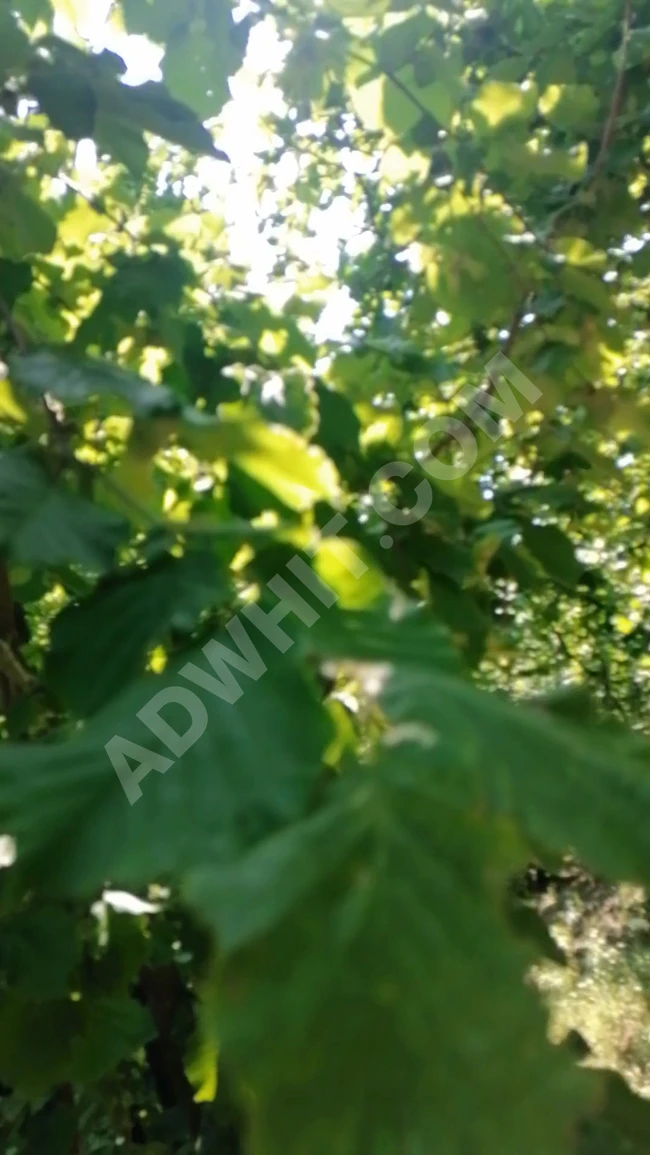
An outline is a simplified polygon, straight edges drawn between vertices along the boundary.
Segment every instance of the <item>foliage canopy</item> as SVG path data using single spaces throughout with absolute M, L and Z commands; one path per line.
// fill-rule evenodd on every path
M 522 1155 L 647 1151 L 648 1107 L 613 1076 L 581 1068 L 569 1048 L 550 1044 L 540 996 L 525 979 L 534 960 L 554 947 L 511 886 L 532 860 L 555 870 L 566 853 L 609 882 L 649 883 L 649 676 L 650 258 L 650 3 L 646 0 L 487 0 L 481 8 L 462 0 L 261 0 L 233 9 L 229 0 L 114 0 L 99 17 L 91 0 L 0 0 L 0 708 L 4 739 L 0 748 L 0 1139 L 9 1154 L 250 1152 L 305 1155 Z M 136 83 L 126 65 L 155 45 L 161 76 Z M 263 280 L 236 255 L 248 228 L 265 263 Z M 265 112 L 252 142 L 243 141 L 247 102 Z

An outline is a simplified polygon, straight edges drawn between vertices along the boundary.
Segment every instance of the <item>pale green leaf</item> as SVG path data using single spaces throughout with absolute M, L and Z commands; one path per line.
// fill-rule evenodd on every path
M 211 419 L 196 411 L 187 411 L 182 431 L 183 441 L 202 459 L 225 458 L 232 461 L 255 481 L 267 488 L 289 507 L 298 510 L 307 508 L 319 499 L 332 500 L 338 491 L 338 478 L 335 468 L 320 448 L 308 445 L 295 431 L 279 426 L 267 426 L 256 420 L 244 419 Z
M 527 88 L 512 82 L 488 80 L 481 87 L 473 103 L 472 107 L 490 129 L 499 128 L 506 123 L 528 120 L 533 114 L 537 99 L 537 91 L 532 85 Z

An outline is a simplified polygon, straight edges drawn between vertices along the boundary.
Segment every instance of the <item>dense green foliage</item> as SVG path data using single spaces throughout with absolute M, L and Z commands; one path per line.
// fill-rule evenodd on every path
M 650 988 L 644 885 L 650 883 L 649 673 L 650 283 L 650 1 L 446 0 L 257 0 L 233 11 L 229 0 L 116 0 L 98 14 L 91 0 L 0 0 L 0 788 L 0 1147 L 10 1155 L 126 1152 L 290 1155 L 641 1155 L 650 1141 L 649 1077 L 627 1055 L 647 1026 L 614 1046 L 588 1009 L 624 985 L 643 1006 Z M 532 861 L 554 875 L 539 920 L 521 876 Z M 161 78 L 133 84 L 118 50 L 131 60 L 160 46 Z M 247 229 L 265 261 L 262 277 L 239 256 Z M 246 172 L 234 154 L 252 122 L 262 110 Z M 590 969 L 595 942 L 609 967 L 604 987 Z M 593 926 L 581 905 L 585 879 L 597 913 Z M 580 1064 L 570 1044 L 576 1031 L 592 1057 Z M 574 884 L 561 873 L 566 854 L 581 864 Z

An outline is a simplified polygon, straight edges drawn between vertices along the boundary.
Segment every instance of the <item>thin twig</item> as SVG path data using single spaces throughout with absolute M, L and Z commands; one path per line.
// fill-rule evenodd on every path
M 382 72 L 422 114 L 431 117 L 431 113 L 415 94 L 411 92 L 407 85 L 391 70 L 383 68 Z M 353 51 L 348 54 L 352 58 L 372 69 L 377 63 Z
M 126 218 L 113 215 L 107 208 L 102 194 L 94 194 L 85 192 L 77 183 L 62 173 L 59 177 L 67 187 L 84 201 L 96 214 L 105 216 L 119 231 L 124 233 L 132 243 L 138 239 L 129 230 Z
M 600 146 L 589 180 L 590 185 L 594 183 L 601 173 L 606 161 L 613 140 L 617 119 L 620 112 L 624 89 L 626 63 L 630 35 L 631 15 L 631 0 L 624 0 L 624 8 L 618 69 L 609 112 L 604 128 Z
M 593 185 L 602 173 L 615 135 L 623 98 L 632 9 L 630 0 L 624 0 L 619 64 L 608 115 L 605 124 L 597 157 L 590 172 L 588 172 L 576 191 L 575 195 L 571 197 L 552 215 L 547 232 L 547 240 L 553 236 L 559 220 L 579 202 L 585 191 Z

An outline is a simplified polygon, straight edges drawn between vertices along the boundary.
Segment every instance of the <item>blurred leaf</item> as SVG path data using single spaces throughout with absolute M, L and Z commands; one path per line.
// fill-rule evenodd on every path
M 53 127 L 57 128 L 72 140 L 79 140 L 93 135 L 97 105 L 97 99 L 92 85 L 87 78 L 66 68 L 50 67 L 38 60 L 28 78 L 29 88 L 38 101 L 40 108 L 48 117 Z
M 491 897 L 484 863 L 499 835 L 441 805 L 424 776 L 417 778 L 383 760 L 370 775 L 352 775 L 324 813 L 274 837 L 241 863 L 239 871 L 193 880 L 194 894 L 213 921 L 228 950 L 219 1020 L 224 1053 L 244 1071 L 256 1094 L 255 1137 L 258 1151 L 279 1153 L 289 1142 L 300 1151 L 381 1151 L 390 1146 L 466 1145 L 477 1151 L 518 1151 L 533 1119 L 537 1121 L 526 1142 L 539 1152 L 562 1149 L 570 1115 L 582 1098 L 582 1076 L 545 1042 L 535 999 L 521 982 L 522 960 Z M 440 1063 L 430 1039 L 445 1039 L 446 1062 Z M 336 1113 L 317 1109 L 323 1101 L 337 1103 Z M 470 923 L 479 937 L 466 938 Z
M 223 661 L 223 651 L 212 650 L 216 666 L 200 650 L 188 651 L 162 672 L 125 688 L 93 721 L 65 741 L 4 746 L 0 769 L 0 812 L 3 824 L 20 841 L 23 867 L 36 872 L 48 889 L 87 895 L 109 877 L 114 885 L 135 885 L 207 861 L 222 861 L 263 832 L 302 813 L 320 768 L 322 753 L 330 740 L 331 726 L 308 680 L 291 655 L 278 657 L 255 628 L 243 619 L 233 635 L 216 635 L 234 655 L 232 670 Z M 174 753 L 137 715 L 160 693 L 168 704 L 160 706 L 162 721 L 173 729 L 172 746 L 184 752 L 176 765 Z M 151 768 L 140 786 L 131 778 L 131 806 L 105 746 L 120 736 L 114 755 L 126 778 L 144 763 Z M 196 696 L 190 717 L 186 704 L 190 690 Z
M 96 398 L 125 401 L 128 410 L 138 415 L 150 417 L 177 413 L 180 409 L 180 404 L 171 391 L 163 386 L 156 386 L 108 361 L 74 356 L 66 349 L 42 349 L 34 353 L 16 354 L 10 359 L 10 373 L 12 381 L 34 400 L 47 392 L 65 404 L 67 408 L 83 407 Z
M 96 572 L 108 568 L 118 545 L 125 537 L 126 526 L 122 519 L 53 483 L 39 463 L 23 452 L 19 450 L 0 454 L 0 544 L 6 547 L 15 562 L 28 565 L 53 566 L 73 562 Z
M 214 0 L 198 5 L 199 16 L 193 21 L 178 22 L 168 38 L 163 67 L 165 80 L 171 92 L 191 107 L 203 119 L 217 116 L 229 97 L 228 79 L 242 66 L 247 42 L 247 22 L 233 23 L 231 0 Z
M 1 996 L 1 1011 L 4 1027 L 0 1045 L 0 1079 L 29 1099 L 38 1099 L 58 1084 L 73 1081 L 84 1084 L 95 1082 L 122 1060 L 128 1058 L 154 1034 L 150 1018 L 144 1009 L 132 999 L 86 1000 L 73 1001 L 69 999 L 38 1004 L 24 1003 Z
M 540 563 L 549 576 L 562 584 L 570 587 L 576 585 L 584 568 L 576 558 L 573 545 L 569 538 L 556 526 L 525 523 L 522 527 L 523 540 L 527 548 Z
M 531 117 L 536 106 L 537 92 L 533 86 L 523 87 L 517 84 L 503 81 L 488 80 L 481 87 L 473 103 L 473 108 L 490 129 L 499 128 L 503 125 L 517 120 L 524 121 Z
M 556 127 L 565 130 L 578 132 L 592 126 L 598 115 L 600 103 L 594 89 L 587 85 L 565 84 L 551 84 L 542 94 L 539 101 L 540 112 Z
M 634 812 L 650 800 L 650 789 L 642 762 L 631 757 L 624 743 L 562 724 L 530 708 L 511 703 L 494 693 L 487 693 L 450 674 L 436 661 L 433 638 L 426 657 L 427 631 L 421 628 L 417 644 L 404 628 L 407 622 L 395 624 L 372 642 L 373 624 L 370 615 L 333 615 L 315 624 L 309 633 L 309 645 L 324 658 L 378 663 L 377 684 L 381 703 L 395 731 L 391 744 L 398 747 L 403 760 L 435 770 L 431 785 L 442 802 L 512 821 L 532 844 L 561 852 L 570 843 L 585 864 L 604 873 L 640 879 L 648 876 L 643 832 L 634 821 Z M 577 816 L 571 805 L 577 789 L 583 801 Z
M 66 997 L 69 992 L 72 967 L 78 962 L 80 950 L 75 919 L 71 912 L 55 906 L 38 906 L 21 910 L 3 921 L 0 939 L 0 970 L 17 997 L 39 1001 Z
M 122 122 L 133 128 L 145 130 L 183 147 L 191 152 L 223 158 L 224 154 L 215 148 L 211 135 L 187 106 L 173 98 L 162 83 L 148 81 L 132 88 L 119 83 L 111 87 L 107 85 L 97 90 L 100 112 Z
M 20 261 L 29 254 L 38 253 L 48 253 L 53 247 L 56 237 L 55 225 L 44 209 L 37 204 L 24 192 L 18 177 L 2 164 L 0 170 L 0 255 L 13 261 Z
M 222 602 L 228 589 L 212 552 L 194 550 L 178 559 L 167 556 L 147 568 L 126 568 L 105 579 L 88 598 L 67 607 L 53 622 L 51 647 L 46 662 L 45 675 L 54 692 L 79 715 L 93 713 L 107 702 L 137 675 L 144 672 L 144 661 L 149 650 L 173 630 L 188 634 L 196 625 L 201 611 Z M 97 673 L 93 679 L 87 679 L 89 659 Z M 116 636 L 122 640 L 119 648 L 115 644 Z
M 184 442 L 202 459 L 207 460 L 223 457 L 233 461 L 240 469 L 255 481 L 266 487 L 291 508 L 299 510 L 307 508 L 317 499 L 331 499 L 337 493 L 338 479 L 333 465 L 318 447 L 308 445 L 294 431 L 278 426 L 266 426 L 260 422 L 243 418 L 218 420 L 205 417 L 198 411 L 186 410 L 182 433 Z

